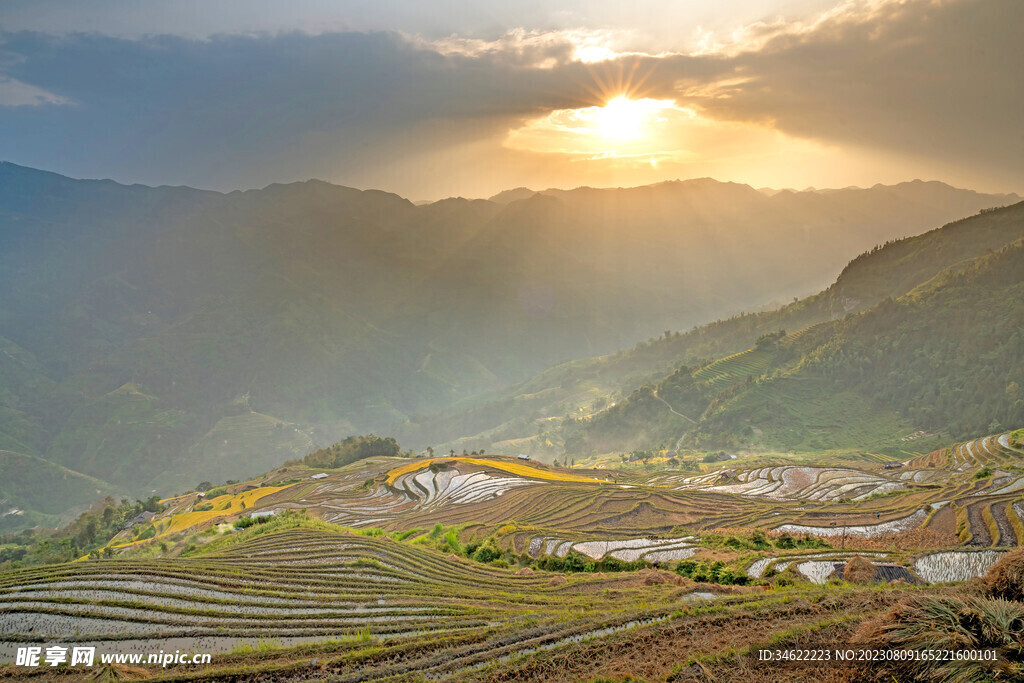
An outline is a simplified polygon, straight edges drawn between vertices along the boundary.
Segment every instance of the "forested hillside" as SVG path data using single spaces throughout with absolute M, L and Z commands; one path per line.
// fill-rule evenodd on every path
M 924 432 L 962 439 L 1024 424 L 1024 304 L 1024 206 L 1019 205 L 970 219 L 923 236 L 888 245 L 855 260 L 827 295 L 858 287 L 857 278 L 874 287 L 874 296 L 909 288 L 903 296 L 889 296 L 867 308 L 793 334 L 761 337 L 752 349 L 696 369 L 684 366 L 665 378 L 640 387 L 615 406 L 588 419 L 563 422 L 562 435 L 569 455 L 679 444 L 698 448 L 739 447 L 786 450 L 862 448 L 885 452 Z M 986 245 L 1011 236 L 1017 238 L 994 252 Z M 917 287 L 904 275 L 907 270 L 917 274 Z M 960 259 L 982 250 L 988 254 Z M 980 244 L 973 244 L 971 234 L 978 234 Z
M 833 339 L 809 356 L 802 372 L 819 372 L 836 386 L 846 386 L 874 396 L 928 430 L 947 430 L 958 439 L 1024 424 L 1024 332 L 1024 241 L 1019 240 L 998 251 L 949 270 L 902 298 L 887 301 L 839 326 Z

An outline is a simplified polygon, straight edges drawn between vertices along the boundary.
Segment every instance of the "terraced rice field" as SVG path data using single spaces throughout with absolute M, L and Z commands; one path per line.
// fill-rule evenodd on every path
M 832 568 L 835 563 L 844 563 L 856 554 L 877 563 L 888 561 L 890 557 L 889 553 L 881 552 L 859 551 L 855 553 L 847 551 L 829 551 L 825 552 L 788 554 L 783 556 L 772 556 L 758 559 L 746 569 L 747 575 L 753 578 L 761 578 L 770 568 L 777 572 L 782 572 L 794 565 L 801 574 L 816 583 L 823 583 L 832 572 Z M 824 565 L 828 565 L 826 572 L 822 573 Z
M 733 470 L 727 462 L 706 473 L 576 472 L 494 457 L 438 458 L 424 460 L 368 459 L 313 480 L 310 470 L 295 466 L 274 472 L 257 489 L 241 484 L 207 502 L 192 494 L 169 500 L 169 510 L 153 519 L 158 541 L 201 537 L 210 543 L 182 558 L 94 560 L 0 574 L 0 660 L 27 643 L 91 644 L 103 652 L 186 648 L 220 655 L 211 669 L 176 669 L 176 679 L 259 680 L 337 679 L 558 680 L 642 672 L 664 681 L 690 656 L 763 641 L 764 628 L 805 629 L 830 619 L 861 620 L 885 608 L 904 588 L 865 592 L 828 580 L 855 553 L 896 571 L 903 564 L 925 581 L 957 581 L 980 575 L 1007 548 L 1024 542 L 1024 483 L 997 435 L 949 449 L 948 456 L 991 457 L 991 475 L 975 478 L 975 469 L 945 471 L 932 460 L 890 470 L 789 464 Z M 594 562 L 637 561 L 668 568 L 687 558 L 706 563 L 722 556 L 754 579 L 782 573 L 798 582 L 792 593 L 767 587 L 706 586 L 652 567 L 641 572 L 557 574 L 535 570 L 571 556 Z M 424 536 L 438 524 L 451 530 L 456 547 L 487 540 L 534 569 L 513 570 L 439 552 L 431 545 L 393 540 L 383 531 Z M 329 523 L 382 529 L 357 534 L 302 516 L 288 516 L 283 523 L 232 534 L 197 534 L 207 527 L 257 511 L 301 509 Z M 782 545 L 754 551 L 709 543 L 733 534 L 749 539 L 754 529 L 828 538 L 833 547 L 811 550 Z M 605 658 L 606 651 L 633 658 L 632 669 Z M 119 539 L 115 546 L 128 553 L 138 548 Z
M 916 467 L 933 467 L 956 471 L 972 471 L 988 465 L 993 468 L 1019 466 L 1024 465 L 1024 450 L 1016 447 L 1010 442 L 1010 433 L 1006 432 L 962 443 L 946 448 L 941 449 L 912 460 L 909 466 Z
M 908 465 L 894 470 L 784 465 L 733 470 L 727 462 L 702 475 L 676 472 L 639 473 L 572 471 L 494 457 L 460 457 L 410 461 L 385 458 L 369 459 L 312 481 L 309 469 L 287 468 L 271 474 L 260 488 L 230 493 L 207 502 L 215 508 L 206 512 L 193 509 L 201 501 L 190 495 L 171 500 L 171 509 L 153 521 L 161 540 L 183 530 L 195 531 L 260 510 L 306 510 L 325 521 L 349 527 L 379 527 L 389 532 L 423 532 L 438 524 L 456 530 L 463 544 L 494 536 L 501 547 L 535 559 L 547 556 L 566 558 L 573 552 L 593 560 L 646 561 L 663 567 L 698 554 L 701 535 L 718 530 L 768 530 L 821 537 L 839 546 L 860 539 L 862 549 L 880 548 L 883 542 L 911 548 L 1014 547 L 1024 542 L 1024 480 L 1017 469 L 994 469 L 990 477 L 974 478 L 974 470 L 961 472 Z M 964 452 L 997 453 L 1000 435 L 979 440 Z M 126 539 L 115 539 L 114 548 L 125 547 Z M 824 561 L 808 557 L 801 563 Z M 814 576 L 815 564 L 806 568 Z
M 924 582 L 933 584 L 965 581 L 981 576 L 1006 552 L 999 550 L 970 551 L 966 550 L 952 550 L 926 553 L 910 561 L 886 551 L 832 551 L 812 553 L 788 553 L 784 555 L 764 557 L 753 562 L 746 570 L 749 577 L 762 578 L 769 572 L 781 573 L 791 568 L 814 584 L 823 584 L 855 555 L 866 559 L 878 566 L 893 568 L 897 570 L 908 569 L 911 576 Z
M 876 524 L 858 525 L 813 526 L 793 524 L 786 524 L 776 527 L 774 531 L 802 534 L 806 533 L 814 536 L 827 537 L 854 536 L 871 537 L 892 535 L 911 530 L 920 526 L 927 517 L 927 513 L 921 509 L 911 515 L 894 520 Z
M 1024 487 L 1020 457 L 1009 443 L 1009 434 L 995 435 L 915 458 L 894 469 L 859 470 L 851 468 L 786 465 L 732 470 L 727 462 L 721 469 L 703 474 L 657 474 L 649 478 L 649 484 L 692 492 L 726 494 L 765 501 L 796 501 L 830 504 L 820 510 L 798 514 L 803 508 L 774 506 L 758 520 L 745 519 L 742 523 L 796 533 L 806 533 L 826 537 L 846 536 L 885 537 L 921 528 L 948 535 L 959 532 L 961 542 L 974 547 L 1014 547 L 1024 543 L 1024 505 L 1020 503 Z M 943 463 L 950 467 L 956 454 L 985 454 L 988 462 L 973 460 L 958 469 L 943 469 Z M 982 465 L 991 468 L 990 476 L 978 478 L 973 476 Z M 1000 444 L 1001 440 L 1012 447 L 1008 450 Z M 950 515 L 958 520 L 950 526 Z M 952 511 L 942 511 L 952 503 Z
M 20 571 L 0 578 L 0 655 L 9 655 L 14 644 L 58 638 L 71 642 L 107 643 L 124 640 L 163 642 L 166 638 L 187 638 L 214 652 L 230 651 L 238 638 L 324 639 L 362 631 L 378 637 L 435 631 L 458 632 L 482 628 L 496 620 L 531 614 L 560 603 L 559 590 L 550 586 L 548 576 L 516 576 L 467 561 L 452 561 L 433 551 L 381 538 L 299 529 L 263 536 L 208 556 L 183 560 L 95 561 Z
M 744 380 L 748 377 L 759 377 L 771 368 L 774 355 L 769 351 L 758 349 L 749 349 L 713 362 L 697 371 L 694 375 L 697 379 L 719 388 Z
M 424 507 L 476 502 L 496 498 L 512 488 L 532 484 L 531 480 L 518 477 L 510 477 L 494 476 L 485 472 L 472 472 L 465 475 L 453 469 L 439 472 L 429 469 L 402 474 L 396 478 L 392 485 L 401 490 L 411 498 L 420 500 Z
M 504 460 L 466 457 L 442 457 L 438 458 L 420 460 L 392 469 L 387 474 L 386 483 L 393 485 L 400 476 L 428 467 L 434 463 L 449 462 L 460 462 L 481 467 L 495 468 L 522 477 L 532 478 L 551 481 L 591 483 L 596 484 L 605 481 L 596 478 L 549 470 L 543 465 L 528 465 Z
M 541 572 L 524 575 L 442 555 L 436 551 L 383 538 L 314 529 L 298 528 L 251 537 L 248 541 L 190 559 L 92 561 L 12 572 L 0 578 L 0 659 L 11 659 L 17 646 L 32 643 L 94 645 L 99 652 L 150 651 L 178 647 L 223 655 L 215 660 L 229 670 L 245 656 L 231 653 L 250 643 L 275 643 L 259 666 L 276 680 L 294 668 L 294 658 L 318 651 L 324 664 L 359 681 L 412 671 L 444 675 L 474 671 L 483 666 L 668 619 L 695 590 L 672 583 L 643 583 L 635 574 L 564 577 Z M 187 673 L 198 678 L 216 677 L 218 672 L 205 669 Z M 705 591 L 691 598 L 699 601 L 717 598 Z
M 169 506 L 174 515 L 167 515 L 159 522 L 155 524 L 158 536 L 164 536 L 200 525 L 227 516 L 236 515 L 247 509 L 257 509 L 261 501 L 275 493 L 285 490 L 289 486 L 267 486 L 231 494 L 225 494 L 209 500 L 197 498 L 194 493 L 161 502 Z M 195 510 L 196 505 L 208 505 L 212 508 L 208 510 Z
M 973 551 L 953 550 L 927 554 L 915 560 L 912 566 L 915 572 L 924 580 L 932 583 L 964 581 L 981 576 L 1003 555 L 1004 551 L 989 550 L 979 551 Z
M 815 329 L 822 328 L 830 324 L 827 322 L 820 322 L 808 326 L 788 334 L 780 340 L 780 343 L 786 345 L 791 344 L 799 340 Z
M 308 509 L 326 521 L 350 527 L 379 527 L 395 531 L 430 527 L 437 523 L 453 527 L 469 523 L 491 531 L 513 520 L 521 524 L 587 534 L 600 534 L 602 539 L 636 538 L 638 532 L 663 534 L 680 525 L 703 527 L 758 517 L 761 507 L 756 501 L 727 496 L 673 490 L 667 487 L 638 484 L 617 484 L 585 475 L 544 479 L 507 474 L 504 469 L 492 467 L 490 459 L 459 459 L 407 462 L 401 469 L 387 466 L 394 461 L 363 464 L 332 473 L 325 480 L 300 484 L 266 499 L 268 507 L 279 510 Z
M 594 560 L 599 560 L 608 557 L 625 561 L 634 561 L 642 559 L 652 563 L 662 563 L 682 560 L 695 554 L 700 539 L 693 536 L 663 539 L 638 538 L 609 540 L 589 540 L 575 541 L 556 536 L 533 536 L 528 542 L 526 551 L 529 556 L 535 558 L 547 555 L 564 558 L 573 550 Z
M 190 495 L 171 500 L 172 509 L 153 520 L 161 540 L 183 530 L 195 531 L 257 511 L 305 509 L 325 521 L 349 527 L 379 527 L 395 533 L 441 525 L 458 528 L 464 542 L 487 537 L 514 521 L 515 532 L 500 536 L 501 546 L 536 558 L 545 555 L 565 558 L 572 550 L 593 559 L 645 560 L 663 565 L 693 556 L 695 542 L 678 540 L 718 529 L 765 529 L 837 539 L 894 539 L 921 532 L 912 548 L 1011 547 L 1024 543 L 1024 479 L 1017 470 L 994 470 L 992 477 L 975 479 L 972 472 L 950 472 L 935 468 L 862 469 L 789 465 L 733 470 L 728 462 L 705 474 L 659 473 L 576 472 L 493 457 L 462 457 L 411 461 L 375 458 L 332 472 L 323 480 L 310 480 L 310 470 L 284 469 L 269 476 L 262 487 L 234 493 L 208 501 L 215 509 L 204 512 L 193 509 L 201 501 Z M 995 450 L 999 435 L 979 440 L 981 450 Z M 126 547 L 127 536 L 111 543 L 116 548 Z
M 777 499 L 828 501 L 842 499 L 860 500 L 870 496 L 906 490 L 906 486 L 901 479 L 844 468 L 822 468 L 798 466 L 778 466 L 736 471 L 731 470 L 690 477 L 666 477 L 661 479 L 682 489 L 699 488 L 703 490 Z
M 95 645 L 99 652 L 166 650 L 171 647 L 216 654 L 210 666 L 147 670 L 156 680 L 306 680 L 311 677 L 355 681 L 418 677 L 448 680 L 571 680 L 603 671 L 613 676 L 627 662 L 641 663 L 646 674 L 664 679 L 685 658 L 764 638 L 767 629 L 798 629 L 837 614 L 862 619 L 886 607 L 887 598 L 870 591 L 766 593 L 758 588 L 709 590 L 683 580 L 667 582 L 654 574 L 632 573 L 608 576 L 519 573 L 451 559 L 435 551 L 383 538 L 306 528 L 267 533 L 190 559 L 93 561 L 12 572 L 0 579 L 0 657 L 10 658 L 16 646 L 34 642 Z M 624 543 L 614 549 L 635 549 L 637 544 Z

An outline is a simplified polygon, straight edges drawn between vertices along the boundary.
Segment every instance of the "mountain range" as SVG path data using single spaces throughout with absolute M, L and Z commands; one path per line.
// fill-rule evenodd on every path
M 68 178 L 0 162 L 0 449 L 9 453 L 3 470 L 39 466 L 68 483 L 67 510 L 98 493 L 148 494 L 258 473 L 349 434 L 371 431 L 402 434 L 415 447 L 454 442 L 509 422 L 501 402 L 545 404 L 547 378 L 566 373 L 565 361 L 592 368 L 592 359 L 655 336 L 668 341 L 619 354 L 613 382 L 627 393 L 642 380 L 671 374 L 683 358 L 670 344 L 695 343 L 689 353 L 715 357 L 749 347 L 749 334 L 718 334 L 729 321 L 683 335 L 671 332 L 792 300 L 826 287 L 856 254 L 989 208 L 1020 201 L 1016 195 L 985 195 L 929 181 L 828 191 L 770 192 L 704 178 L 628 189 L 516 190 L 483 201 L 453 198 L 418 206 L 394 194 L 311 181 L 229 193 Z M 787 329 L 835 318 L 878 298 L 874 277 L 852 278 L 849 270 L 879 267 L 916 286 L 927 269 L 911 271 L 887 248 L 861 264 L 851 263 L 827 294 L 782 309 Z M 25 520 L 52 522 L 60 510 L 38 503 L 13 484 L 0 492 Z M 515 417 L 536 432 L 531 409 Z M 523 393 L 531 381 L 542 391 Z

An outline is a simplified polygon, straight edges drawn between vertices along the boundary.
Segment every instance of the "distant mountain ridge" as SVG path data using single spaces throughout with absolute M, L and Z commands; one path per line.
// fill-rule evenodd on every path
M 495 450 L 513 447 L 537 454 L 579 456 L 594 452 L 630 450 L 677 443 L 706 448 L 739 447 L 786 449 L 874 447 L 900 455 L 901 438 L 918 429 L 965 437 L 1024 422 L 1024 378 L 1013 375 L 1024 365 L 1024 343 L 1014 330 L 1024 329 L 1020 272 L 1013 269 L 1024 235 L 1024 202 L 1000 209 L 993 209 L 910 238 L 893 241 L 855 257 L 827 290 L 777 309 L 738 316 L 686 332 L 663 336 L 617 354 L 564 363 L 528 380 L 472 402 L 459 403 L 443 412 L 419 417 L 406 428 L 406 439 L 422 438 L 447 447 Z M 790 331 L 779 343 L 753 348 L 757 339 L 783 330 Z M 805 418 L 788 421 L 781 418 L 814 408 Z M 673 415 L 668 405 L 700 424 Z M 704 368 L 700 365 L 713 357 L 721 359 Z
M 624 188 L 598 188 L 583 186 L 569 190 L 556 188 L 537 190 L 521 187 L 503 191 L 490 197 L 487 201 L 504 204 L 528 198 L 536 194 L 559 196 L 575 193 L 585 194 L 591 192 L 627 192 L 660 187 L 704 187 L 716 185 L 728 185 L 752 189 L 759 193 L 771 197 L 780 194 L 818 194 L 827 195 L 839 193 L 852 193 L 885 190 L 905 191 L 914 193 L 922 200 L 928 198 L 926 193 L 930 193 L 932 199 L 940 199 L 945 192 L 954 191 L 975 195 L 981 194 L 974 191 L 957 188 L 940 181 L 926 181 L 919 179 L 888 185 L 878 183 L 869 188 L 865 188 L 853 185 L 840 188 L 819 188 L 809 187 L 803 190 L 788 188 L 777 189 L 765 187 L 755 188 L 742 183 L 718 181 L 709 177 L 684 180 L 670 180 L 643 186 Z M 1008 203 L 1015 203 L 1021 200 L 1021 196 L 1014 193 L 996 193 L 986 195 L 993 198 L 1000 198 Z
M 228 193 L 86 181 L 0 162 L 0 338 L 0 448 L 38 457 L 138 494 L 264 471 L 303 449 L 365 431 L 392 432 L 416 416 L 527 378 L 560 361 L 610 352 L 645 338 L 805 293 L 832 280 L 852 256 L 873 246 L 1009 201 L 1007 197 L 924 184 L 821 193 L 777 193 L 773 198 L 746 186 L 704 179 L 621 190 L 513 191 L 504 201 L 449 199 L 418 206 L 394 194 L 310 181 Z

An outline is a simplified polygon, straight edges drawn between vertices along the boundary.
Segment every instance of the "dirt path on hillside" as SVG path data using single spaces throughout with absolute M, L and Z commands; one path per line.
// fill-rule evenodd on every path
M 674 414 L 689 421 L 692 424 L 696 425 L 697 421 L 677 411 L 664 399 L 657 394 L 657 392 L 652 392 L 652 395 L 668 407 L 669 410 Z

